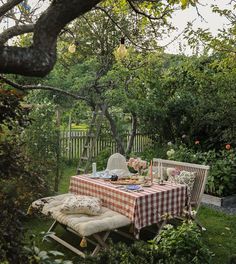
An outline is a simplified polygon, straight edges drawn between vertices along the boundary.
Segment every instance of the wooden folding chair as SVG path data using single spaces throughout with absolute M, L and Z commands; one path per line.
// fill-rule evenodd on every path
M 47 216 L 55 220 L 54 221 L 51 227 L 50 227 L 46 236 L 56 241 L 82 257 L 84 258 L 85 254 L 82 250 L 82 248 L 87 246 L 87 242 L 91 244 L 95 247 L 91 254 L 93 256 L 97 254 L 100 250 L 107 247 L 106 241 L 109 236 L 111 231 L 116 230 L 121 227 L 127 226 L 131 223 L 130 219 L 123 215 L 113 211 L 105 207 L 102 207 L 102 211 L 100 215 L 96 216 L 92 216 L 83 214 L 65 214 L 60 211 L 62 203 L 68 196 L 73 195 L 69 193 L 40 199 L 33 202 L 31 206 L 29 211 L 32 213 L 34 210 L 38 211 Z M 65 230 L 69 231 L 82 238 L 79 248 L 72 245 L 68 242 L 59 237 L 56 231 L 56 227 L 59 225 L 62 226 Z
M 153 165 L 158 167 L 158 175 L 163 178 L 165 174 L 167 168 L 175 168 L 179 170 L 183 170 L 191 172 L 195 172 L 195 176 L 196 176 L 194 183 L 193 188 L 190 194 L 189 204 L 190 208 L 190 210 L 193 209 L 196 211 L 196 214 L 191 216 L 193 220 L 195 220 L 199 227 L 204 230 L 204 229 L 196 219 L 196 215 L 198 211 L 201 202 L 205 187 L 207 179 L 207 176 L 210 168 L 209 166 L 191 163 L 182 162 L 171 160 L 167 160 L 154 158 L 153 161 Z

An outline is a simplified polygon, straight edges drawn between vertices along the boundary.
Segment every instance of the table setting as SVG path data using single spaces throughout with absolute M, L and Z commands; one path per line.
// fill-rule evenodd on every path
M 115 189 L 116 188 L 129 192 L 139 192 L 143 191 L 143 188 L 150 187 L 153 185 L 153 181 L 152 160 L 150 163 L 149 169 L 147 165 L 148 163 L 140 158 L 130 158 L 126 164 L 126 168 L 112 169 L 107 169 L 103 171 L 96 171 L 96 163 L 92 163 L 92 174 L 87 176 L 92 179 L 100 179 L 110 183 L 111 185 L 116 185 Z

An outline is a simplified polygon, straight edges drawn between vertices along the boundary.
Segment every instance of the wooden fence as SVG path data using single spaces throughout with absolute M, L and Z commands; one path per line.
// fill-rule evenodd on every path
M 69 160 L 78 159 L 82 153 L 84 144 L 85 144 L 86 139 L 87 135 L 87 131 L 62 131 L 61 134 L 60 138 L 61 142 L 61 156 Z M 109 136 L 102 136 L 98 138 L 97 143 L 94 150 L 93 156 L 97 156 L 101 150 L 102 150 L 109 147 L 111 150 L 111 154 L 117 152 L 117 145 L 115 141 Z M 144 147 L 145 147 L 152 143 L 152 141 L 148 135 L 140 134 L 142 133 L 137 133 L 132 150 L 132 152 L 136 152 L 138 153 L 143 151 Z M 124 139 L 125 149 L 128 141 L 130 136 L 128 132 L 124 135 Z

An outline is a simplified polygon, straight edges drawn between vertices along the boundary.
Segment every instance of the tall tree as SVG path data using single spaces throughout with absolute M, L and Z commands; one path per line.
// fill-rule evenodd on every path
M 53 68 L 56 61 L 56 49 L 58 36 L 66 25 L 75 19 L 90 11 L 99 5 L 99 7 L 108 7 L 113 10 L 122 11 L 127 5 L 138 14 L 146 16 L 149 19 L 162 19 L 170 14 L 170 10 L 173 10 L 173 5 L 181 4 L 184 9 L 189 4 L 195 4 L 198 0 L 170 0 L 166 1 L 160 0 L 155 1 L 151 0 L 144 1 L 140 0 L 125 0 L 115 1 L 109 0 L 105 1 L 99 0 L 92 0 L 88 1 L 78 0 L 53 0 L 48 7 L 33 24 L 19 23 L 13 28 L 5 30 L 0 36 L 0 73 L 13 73 L 31 76 L 46 76 Z M 27 32 L 33 32 L 33 43 L 28 47 L 23 47 L 13 46 L 6 44 L 7 40 L 15 36 L 22 34 Z M 14 13 L 14 9 L 21 3 L 23 10 L 27 10 L 28 5 L 26 0 L 6 0 L 4 4 L 0 7 L 0 22 L 4 16 L 10 12 Z

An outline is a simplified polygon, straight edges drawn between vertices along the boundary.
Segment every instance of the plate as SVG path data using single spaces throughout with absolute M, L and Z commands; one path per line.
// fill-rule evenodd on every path
M 143 183 L 142 186 L 145 187 L 150 187 L 154 184 L 150 183 Z
M 103 179 L 109 179 L 113 176 L 109 175 L 106 175 L 106 174 L 100 177 Z
M 140 185 L 128 185 L 126 188 L 126 189 L 131 190 L 139 190 L 141 188 Z
M 94 175 L 87 176 L 92 179 L 96 179 L 100 178 L 100 175 L 98 174 Z

